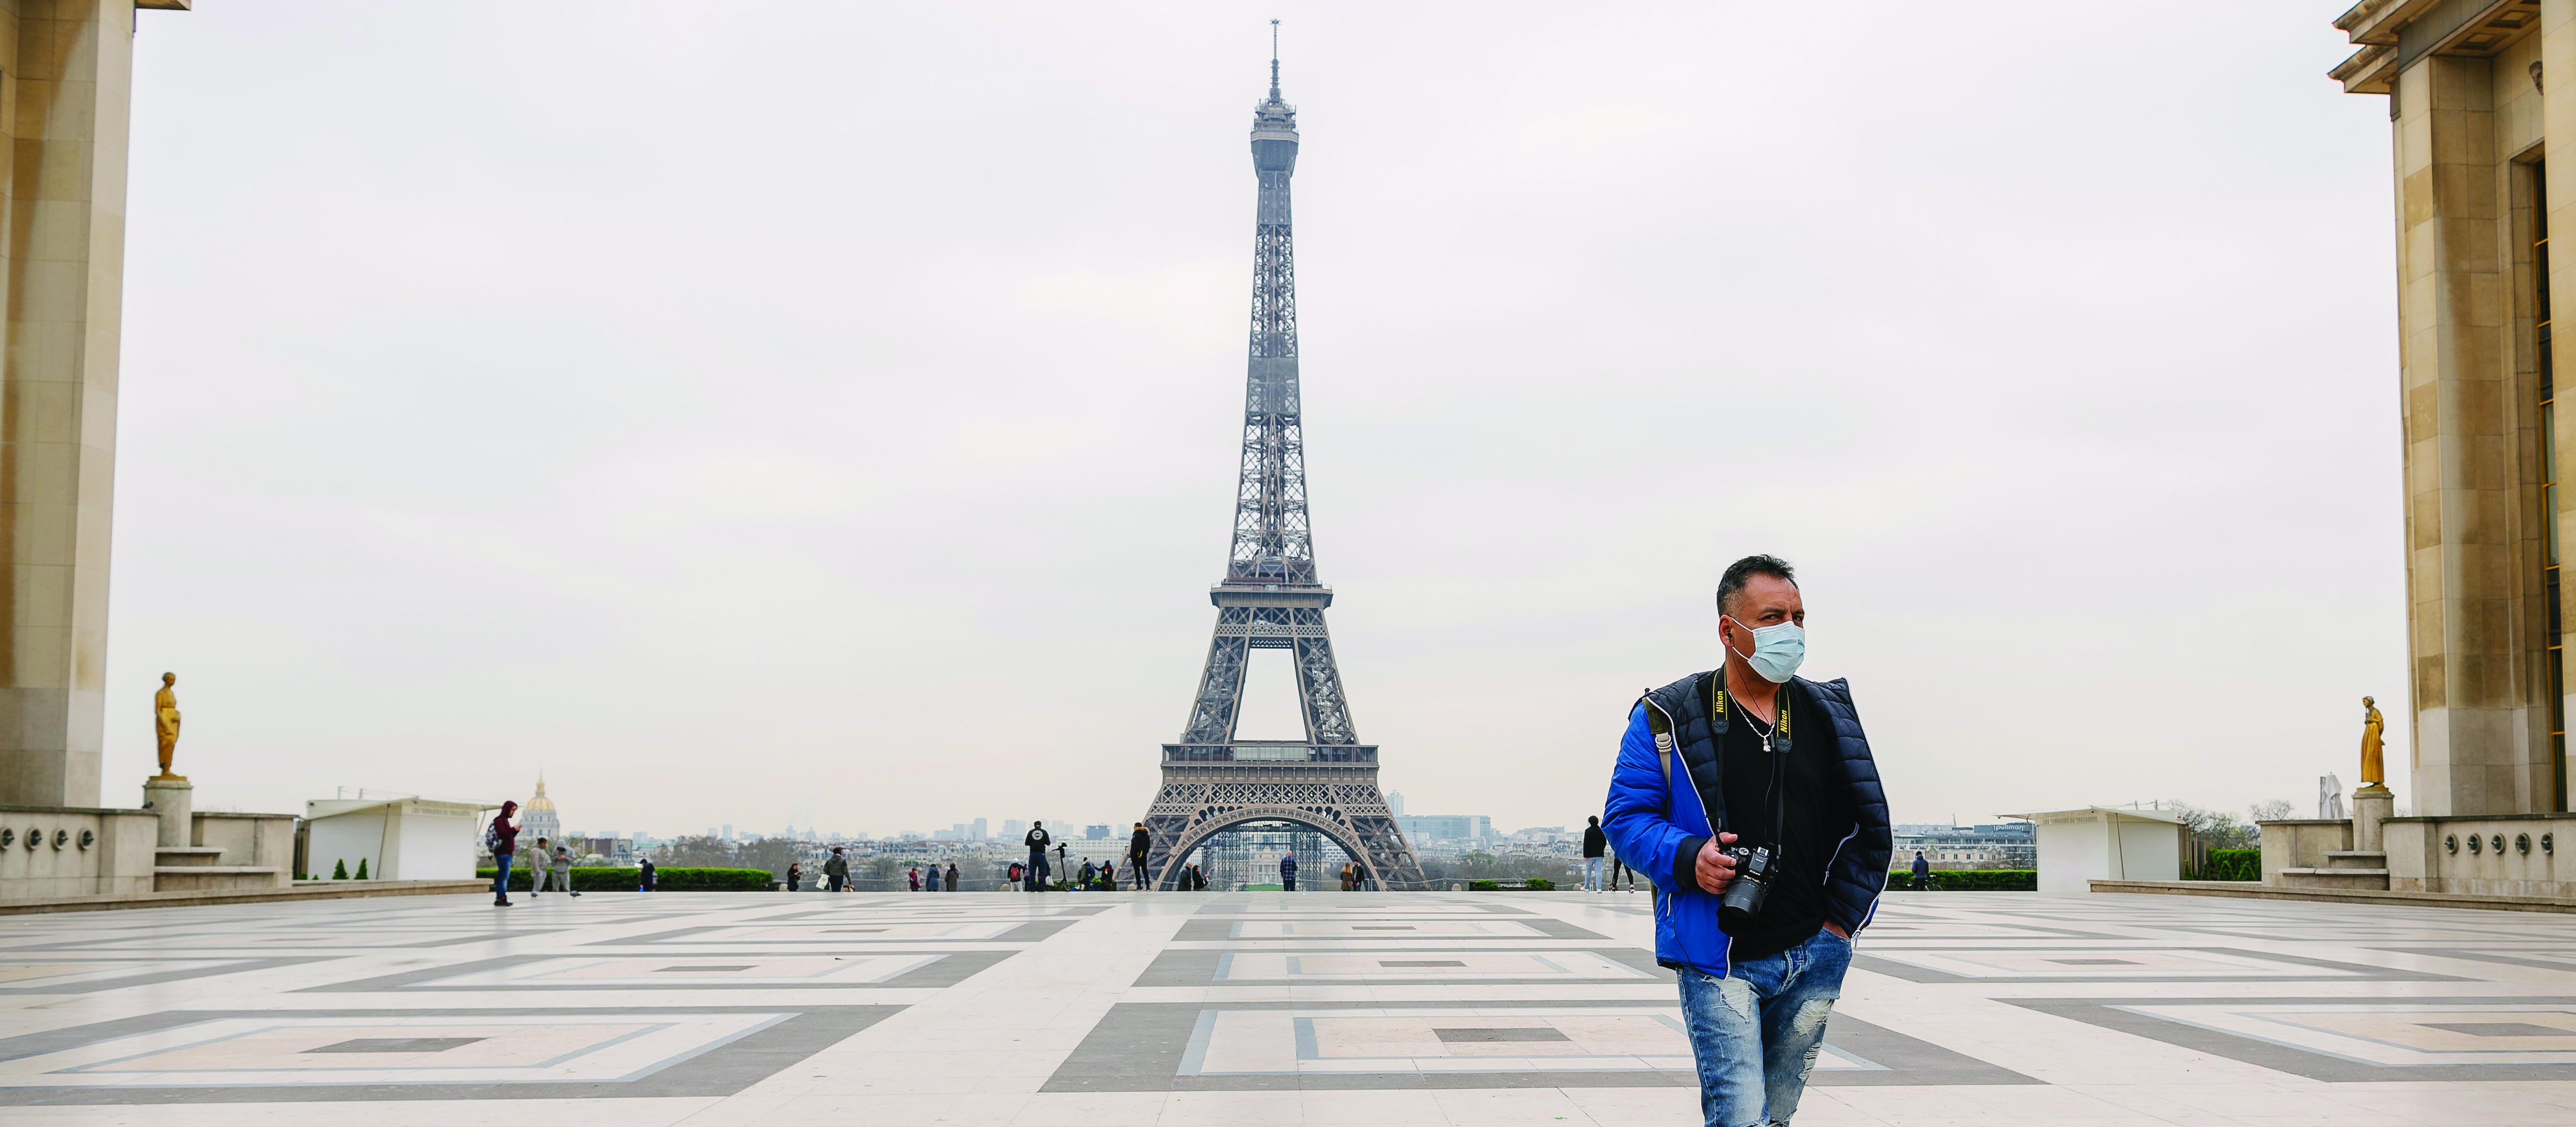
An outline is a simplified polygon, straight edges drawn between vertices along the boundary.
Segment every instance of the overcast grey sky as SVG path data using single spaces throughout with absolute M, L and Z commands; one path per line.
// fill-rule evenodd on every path
M 1141 818 L 1198 676 L 1228 542 L 1255 195 L 1245 135 L 1266 81 L 1269 16 L 1285 19 L 1284 93 L 1301 111 L 1297 243 L 1315 540 L 1355 720 L 1414 813 L 1490 813 L 1499 827 L 1579 823 L 1597 808 L 1623 719 L 1638 690 L 1717 663 L 1711 587 L 1728 559 L 1770 550 L 1802 569 L 1814 677 L 1850 676 L 1900 821 L 2174 797 L 2233 809 L 2354 775 L 2361 694 L 2390 703 L 2393 766 L 2406 762 L 2399 445 L 2385 101 L 2338 92 L 2335 4 L 908 6 L 201 2 L 195 13 L 143 13 L 137 60 L 111 644 L 110 796 L 152 770 L 149 700 L 161 670 L 177 670 L 201 806 L 288 811 L 343 784 L 485 799 L 525 796 L 541 767 L 571 829 L 777 829 L 802 804 L 823 827 L 881 833 L 981 817 Z M 1280 719 L 1285 670 L 1254 709 Z

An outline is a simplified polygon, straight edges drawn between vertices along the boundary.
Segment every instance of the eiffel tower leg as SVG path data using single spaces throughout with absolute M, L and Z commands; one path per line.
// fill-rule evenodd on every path
M 1313 743 L 1331 745 L 1356 743 L 1353 723 L 1349 713 L 1321 609 L 1296 609 L 1294 653 L 1308 739 Z
M 1250 638 L 1252 607 L 1221 607 L 1199 688 L 1182 741 L 1187 744 L 1219 744 L 1231 742 L 1240 708 L 1242 687 Z

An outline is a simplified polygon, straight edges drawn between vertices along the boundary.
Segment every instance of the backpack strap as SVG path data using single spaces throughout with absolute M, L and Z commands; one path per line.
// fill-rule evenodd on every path
M 1659 760 L 1667 788 L 1668 810 L 1671 801 L 1670 794 L 1672 783 L 1672 755 L 1675 742 L 1668 720 L 1660 709 L 1648 704 L 1647 711 L 1650 729 L 1654 737 Z

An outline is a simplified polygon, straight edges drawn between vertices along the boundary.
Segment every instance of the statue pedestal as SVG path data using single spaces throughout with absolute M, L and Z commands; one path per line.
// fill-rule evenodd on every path
M 192 812 L 192 784 L 181 776 L 147 778 L 144 786 L 144 803 L 159 819 L 157 847 L 187 847 L 193 845 Z
M 2382 821 L 2393 816 L 2394 801 L 2392 792 L 2382 785 L 2373 784 L 2352 792 L 2353 850 L 2361 852 L 2382 852 Z

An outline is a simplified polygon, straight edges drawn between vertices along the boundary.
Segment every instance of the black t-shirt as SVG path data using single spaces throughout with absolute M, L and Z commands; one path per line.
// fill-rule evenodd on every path
M 1823 883 L 1831 857 L 1856 824 L 1857 816 L 1846 788 L 1835 785 L 1826 759 L 1830 746 L 1814 699 L 1793 683 L 1782 689 L 1779 700 L 1787 704 L 1791 718 L 1790 750 L 1781 764 L 1787 829 L 1785 837 L 1773 832 L 1772 757 L 1764 752 L 1760 732 L 1770 727 L 1748 717 L 1740 704 L 1729 699 L 1728 729 L 1721 749 L 1727 830 L 1738 835 L 1734 848 L 1770 844 L 1779 857 L 1764 908 L 1748 930 L 1733 933 L 1732 959 L 1741 960 L 1773 956 L 1811 938 L 1824 923 Z

